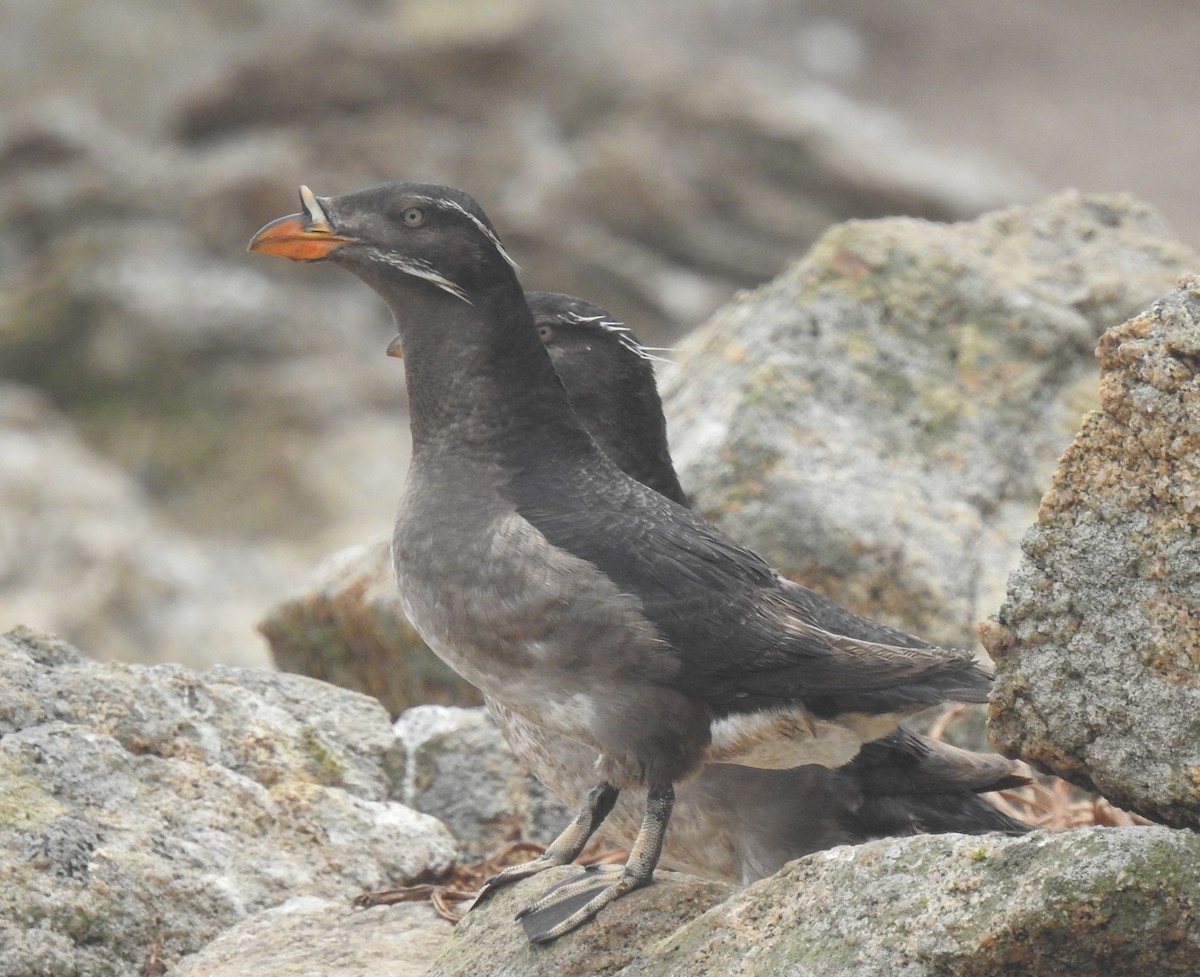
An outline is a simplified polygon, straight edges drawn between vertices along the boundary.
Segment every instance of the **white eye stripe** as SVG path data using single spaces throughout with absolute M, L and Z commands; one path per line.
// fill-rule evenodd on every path
M 464 289 L 439 273 L 426 261 L 399 255 L 376 248 L 371 248 L 370 253 L 373 258 L 392 265 L 407 274 L 426 280 L 468 304 L 473 304 Z
M 564 312 L 563 316 L 564 320 L 578 324 L 594 324 L 608 332 L 615 334 L 619 343 L 640 358 L 649 361 L 668 363 L 673 361 L 653 354 L 657 352 L 673 352 L 671 348 L 648 347 L 644 346 L 634 339 L 628 326 L 618 321 L 609 319 L 604 315 L 585 316 L 574 312 Z
M 672 361 L 666 358 L 659 356 L 653 354 L 648 347 L 643 346 L 632 338 L 626 329 L 624 334 L 618 336 L 618 342 L 643 360 L 652 361 L 663 363 L 671 363 Z
M 494 232 L 475 215 L 457 202 L 447 198 L 436 198 L 425 196 L 415 196 L 411 199 L 424 201 L 435 205 L 447 207 L 456 211 L 471 220 L 492 244 L 500 255 L 515 271 L 519 271 L 519 265 L 511 258 Z

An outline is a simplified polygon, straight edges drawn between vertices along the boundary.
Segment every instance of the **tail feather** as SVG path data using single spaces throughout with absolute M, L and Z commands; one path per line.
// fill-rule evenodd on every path
M 960 749 L 898 727 L 893 733 L 867 745 L 843 771 L 857 783 L 863 802 L 855 817 L 858 830 L 871 837 L 919 832 L 926 833 L 955 832 L 973 834 L 995 831 L 1021 835 L 1032 828 L 1002 812 L 977 794 L 1023 786 L 1031 782 L 1018 763 L 995 754 L 978 753 Z
M 793 665 L 740 674 L 728 687 L 730 693 L 710 700 L 720 714 L 776 707 L 783 701 L 801 702 L 819 716 L 828 717 L 844 712 L 883 713 L 910 713 L 924 707 L 948 701 L 986 703 L 994 678 L 966 651 L 929 646 L 915 647 L 885 644 L 829 632 L 796 617 L 786 617 L 786 629 L 803 647 L 820 649 L 820 654 L 808 654 Z
M 866 796 L 862 807 L 854 817 L 856 832 L 864 838 L 873 838 L 920 834 L 955 833 L 975 835 L 996 832 L 1014 836 L 1028 833 L 1033 827 L 1011 817 L 977 794 L 938 795 L 932 794 L 925 796 Z

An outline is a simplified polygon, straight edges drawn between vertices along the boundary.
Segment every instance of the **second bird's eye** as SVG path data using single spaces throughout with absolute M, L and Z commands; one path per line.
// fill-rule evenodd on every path
M 542 324 L 538 326 L 538 333 L 540 338 L 543 343 L 548 343 L 554 340 L 555 336 L 555 331 L 552 326 Z
M 425 221 L 425 213 L 420 207 L 409 207 L 402 214 L 402 220 L 405 225 L 411 227 L 417 227 L 422 225 Z

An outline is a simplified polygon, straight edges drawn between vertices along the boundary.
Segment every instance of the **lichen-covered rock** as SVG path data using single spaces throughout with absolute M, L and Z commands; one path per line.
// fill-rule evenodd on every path
M 1155 213 L 1127 197 L 1085 197 L 1070 192 L 1033 207 L 1016 208 L 950 226 L 906 219 L 846 223 L 830 230 L 804 258 L 770 283 L 727 306 L 680 346 L 662 384 L 673 452 L 682 480 L 700 511 L 794 577 L 857 609 L 944 644 L 973 644 L 975 623 L 998 607 L 1023 534 L 1057 459 L 1095 398 L 1094 344 L 1103 329 L 1146 305 L 1200 258 L 1174 239 Z
M 429 972 L 440 977 L 575 975 L 595 974 L 661 977 L 700 973 L 749 977 L 795 974 L 804 977 L 984 977 L 1010 973 L 1030 977 L 1154 974 L 1166 977 L 1192 977 L 1200 951 L 1200 838 L 1189 832 L 1152 828 L 1091 828 L 1022 837 L 921 836 L 829 850 L 792 862 L 779 873 L 736 893 L 684 876 L 659 873 L 653 886 L 620 899 L 582 929 L 546 947 L 528 947 L 513 913 L 572 869 L 558 869 L 503 890 L 468 916 Z
M 378 702 L 309 679 L 249 669 L 216 669 L 202 674 L 176 666 L 136 666 L 92 663 L 56 639 L 21 628 L 0 638 L 0 875 L 0 975 L 145 973 L 155 960 L 169 964 L 249 914 L 302 894 L 347 900 L 364 890 L 400 884 L 426 870 L 444 871 L 456 857 L 453 839 L 441 824 L 390 799 L 400 778 L 403 755 Z
M 998 676 L 991 711 L 991 734 L 1003 749 L 1106 796 L 1119 805 L 1172 824 L 1200 827 L 1200 281 L 1191 277 L 1146 312 L 1106 332 L 1099 345 L 1101 410 L 1091 413 L 1063 458 L 1023 545 L 1024 559 L 1009 581 L 1009 598 L 984 633 L 984 641 L 997 662 Z

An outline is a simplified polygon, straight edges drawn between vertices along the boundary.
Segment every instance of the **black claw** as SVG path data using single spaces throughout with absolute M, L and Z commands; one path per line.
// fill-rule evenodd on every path
M 485 879 L 481 884 L 477 892 L 475 899 L 470 908 L 473 909 L 489 899 L 496 891 L 509 885 L 518 879 L 500 879 L 499 873 Z

